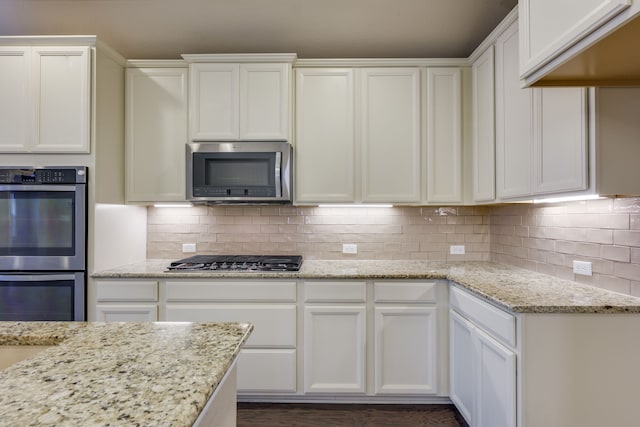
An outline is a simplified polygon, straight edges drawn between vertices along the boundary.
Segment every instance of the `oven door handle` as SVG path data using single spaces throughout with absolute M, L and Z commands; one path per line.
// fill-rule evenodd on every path
M 76 191 L 77 187 L 85 184 L 61 185 L 44 185 L 40 184 L 26 185 L 20 185 L 13 184 L 9 185 L 0 185 L 0 191 L 20 192 L 24 191 L 27 192 L 33 192 L 37 191 L 41 192 L 46 191 Z
M 74 274 L 15 274 L 13 275 L 0 275 L 0 281 L 9 281 L 26 282 L 49 281 L 62 281 L 75 280 Z

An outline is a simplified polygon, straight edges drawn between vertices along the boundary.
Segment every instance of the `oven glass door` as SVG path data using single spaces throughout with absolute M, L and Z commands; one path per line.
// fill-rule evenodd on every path
M 36 186 L 0 186 L 0 270 L 85 270 L 85 205 L 84 184 L 81 185 L 63 186 L 40 185 Z
M 39 274 L 27 273 L 25 274 L 0 274 L 0 321 L 82 321 L 86 320 L 85 310 L 84 273 L 54 274 Z

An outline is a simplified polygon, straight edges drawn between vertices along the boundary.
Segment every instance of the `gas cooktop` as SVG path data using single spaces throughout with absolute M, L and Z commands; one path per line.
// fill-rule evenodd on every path
M 302 263 L 302 256 L 296 255 L 279 255 L 271 256 L 249 255 L 198 255 L 172 262 L 171 262 L 166 271 L 196 271 L 227 272 L 231 271 L 244 272 L 248 272 L 255 271 L 259 272 L 272 271 L 298 271 Z

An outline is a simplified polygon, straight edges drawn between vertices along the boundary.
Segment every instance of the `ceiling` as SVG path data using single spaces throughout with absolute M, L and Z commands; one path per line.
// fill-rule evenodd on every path
M 181 53 L 297 53 L 299 58 L 442 58 L 467 57 L 516 4 L 518 0 L 0 0 L 0 35 L 95 35 L 128 59 L 179 59 Z

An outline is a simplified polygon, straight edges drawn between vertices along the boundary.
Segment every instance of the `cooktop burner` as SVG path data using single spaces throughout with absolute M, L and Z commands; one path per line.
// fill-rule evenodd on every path
M 298 271 L 302 263 L 302 256 L 296 255 L 280 255 L 270 256 L 248 255 L 198 255 L 172 262 L 167 268 L 167 271 L 219 271 L 221 272 L 234 271 L 246 272 L 251 271 Z

